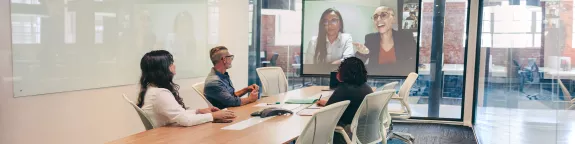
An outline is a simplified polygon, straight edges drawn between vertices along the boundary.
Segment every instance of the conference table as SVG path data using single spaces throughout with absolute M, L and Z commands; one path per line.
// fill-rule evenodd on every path
M 293 109 L 294 115 L 275 116 L 264 121 L 260 118 L 250 116 L 251 113 L 264 108 L 267 103 L 283 102 L 290 98 L 307 98 L 318 97 L 322 95 L 325 97 L 330 95 L 331 91 L 322 91 L 328 87 L 322 86 L 312 86 L 286 92 L 271 96 L 265 97 L 253 103 L 239 107 L 233 107 L 227 109 L 234 111 L 237 117 L 232 123 L 207 123 L 189 127 L 179 127 L 175 126 L 167 127 L 161 127 L 139 133 L 117 140 L 109 142 L 111 144 L 122 143 L 152 144 L 150 143 L 168 143 L 172 144 L 187 143 L 208 143 L 239 143 L 262 144 L 267 144 L 288 143 L 296 139 L 300 134 L 312 116 L 299 116 L 297 112 L 311 105 L 300 105 L 296 107 L 290 104 Z M 221 128 L 239 123 L 249 123 L 254 124 L 240 130 L 225 130 Z

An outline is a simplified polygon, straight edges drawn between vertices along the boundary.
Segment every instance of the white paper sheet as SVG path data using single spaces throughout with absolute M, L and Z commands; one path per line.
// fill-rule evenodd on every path
M 312 97 L 319 98 L 324 99 L 328 98 L 332 95 L 333 91 L 322 91 L 322 92 L 315 95 Z
M 297 114 L 301 116 L 311 116 L 317 112 L 318 111 L 320 110 L 318 109 L 304 109 L 300 111 L 297 113 Z
M 244 129 L 260 123 L 272 118 L 276 116 L 272 116 L 270 117 L 263 118 L 259 117 L 253 117 L 249 119 L 233 124 L 222 128 L 224 130 L 242 130 Z
M 323 107 L 321 107 L 316 104 L 313 104 L 306 108 L 307 109 L 319 109 Z
M 256 105 L 253 106 L 256 107 L 261 107 L 263 108 L 274 107 L 285 108 L 283 109 L 293 110 L 301 106 L 301 104 L 278 104 L 268 105 L 268 103 L 260 103 Z

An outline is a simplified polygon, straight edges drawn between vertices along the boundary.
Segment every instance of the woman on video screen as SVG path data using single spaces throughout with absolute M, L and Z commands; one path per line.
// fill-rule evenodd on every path
M 344 33 L 344 25 L 342 17 L 339 11 L 329 8 L 323 12 L 319 24 L 318 35 L 312 38 L 309 43 L 307 50 L 305 52 L 304 56 L 307 56 L 304 60 L 304 64 L 323 64 L 327 63 L 334 64 L 340 64 L 345 58 L 354 56 L 355 52 L 352 42 L 352 38 L 350 34 Z
M 391 67 L 384 67 L 387 68 L 394 68 L 396 67 L 391 65 L 398 63 L 397 67 L 407 67 L 401 64 L 413 64 L 415 68 L 415 57 L 417 49 L 415 40 L 411 32 L 402 32 L 394 30 L 393 26 L 396 22 L 394 10 L 385 6 L 380 6 L 375 11 L 372 17 L 373 23 L 378 32 L 365 35 L 365 45 L 354 43 L 355 46 L 359 49 L 363 49 L 367 48 L 370 52 L 367 54 L 357 54 L 362 57 L 363 57 L 369 67 L 380 69 L 376 66 L 383 65 L 393 66 Z

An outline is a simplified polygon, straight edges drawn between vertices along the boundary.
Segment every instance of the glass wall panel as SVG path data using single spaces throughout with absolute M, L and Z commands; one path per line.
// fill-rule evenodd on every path
M 432 50 L 432 30 L 440 24 L 444 27 L 443 33 L 439 33 L 443 38 L 442 46 L 443 64 L 443 73 L 441 77 L 443 91 L 440 95 L 439 116 L 431 116 L 435 118 L 446 118 L 454 120 L 461 119 L 461 112 L 463 92 L 463 87 L 465 52 L 465 46 L 467 23 L 467 1 L 457 0 L 448 0 L 440 4 L 434 4 L 433 0 L 418 1 L 414 0 L 362 0 L 361 2 L 378 4 L 400 10 L 401 14 L 405 13 L 403 6 L 407 3 L 414 3 L 421 6 L 421 15 L 418 23 L 420 27 L 419 45 L 418 80 L 411 90 L 409 101 L 413 117 L 428 118 L 429 102 L 432 84 L 430 74 L 431 68 L 430 61 Z M 261 0 L 262 2 L 259 25 L 260 30 L 259 39 L 259 48 L 252 52 L 261 54 L 259 66 L 264 67 L 276 66 L 282 68 L 287 76 L 290 90 L 311 86 L 325 86 L 329 85 L 328 75 L 323 76 L 304 76 L 300 73 L 302 60 L 300 59 L 301 51 L 301 28 L 303 0 Z M 402 78 L 370 78 L 368 84 L 374 87 L 380 87 L 387 83 L 395 81 L 403 82 Z M 433 19 L 434 15 L 434 5 L 441 5 L 445 6 L 444 15 L 444 22 L 434 25 Z M 395 25 L 395 30 L 413 33 L 414 39 L 418 37 L 417 30 Z M 254 71 L 250 76 L 250 81 L 258 81 Z M 390 107 L 399 108 L 399 103 L 391 102 Z M 398 16 L 398 23 L 403 17 Z M 363 37 L 356 38 L 352 39 L 363 39 Z M 304 40 L 305 45 L 308 40 Z
M 575 51 L 572 46 L 573 28 L 573 2 L 564 0 L 556 1 L 542 1 L 520 0 L 520 4 L 514 5 L 507 1 L 493 0 L 485 0 L 480 5 L 482 18 L 480 31 L 481 45 L 477 53 L 479 64 L 476 73 L 477 86 L 475 124 L 475 130 L 480 143 L 518 143 L 525 144 L 556 143 L 561 144 L 572 143 L 575 129 L 575 113 L 570 93 L 573 93 L 575 72 L 572 68 Z

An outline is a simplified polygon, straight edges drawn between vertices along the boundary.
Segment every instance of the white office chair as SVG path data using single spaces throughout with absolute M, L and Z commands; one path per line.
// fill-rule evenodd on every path
M 204 90 L 205 84 L 204 82 L 199 82 L 201 83 L 197 83 L 192 86 L 195 91 L 196 91 L 198 95 L 202 97 L 209 107 L 212 107 L 213 106 L 207 99 L 204 94 Z
M 380 90 L 393 90 L 391 89 L 395 90 L 395 86 L 396 87 L 398 83 L 396 80 L 395 82 L 391 82 L 386 84 L 383 86 L 382 86 Z
M 564 85 L 560 79 L 557 79 L 558 83 L 562 90 L 562 91 L 564 94 L 566 98 L 570 98 L 571 99 L 568 103 L 567 107 L 569 107 L 566 109 L 570 110 L 575 109 L 575 98 L 573 98 L 570 94 L 570 93 Z
M 281 67 L 263 67 L 261 68 L 257 68 L 256 70 L 262 84 L 262 96 L 267 96 L 274 95 L 285 92 L 288 90 L 288 82 L 284 72 L 283 71 Z
M 334 130 L 340 118 L 350 102 L 348 101 L 340 101 L 342 102 L 335 103 L 322 108 L 312 116 L 311 120 L 309 121 L 304 129 L 296 141 L 296 144 L 333 144 L 333 138 Z
M 388 103 L 395 92 L 395 90 L 384 90 L 382 91 L 378 91 L 367 95 L 362 102 L 355 115 L 352 121 L 350 129 L 352 133 L 352 138 L 350 139 L 346 133 L 343 127 L 338 126 L 335 131 L 343 136 L 347 143 L 368 144 L 373 144 L 381 142 L 385 144 L 387 143 L 387 130 L 383 128 L 386 126 L 382 118 L 383 110 L 386 108 Z
M 382 119 L 384 122 L 385 130 L 388 131 L 391 125 L 391 116 L 388 111 L 387 106 L 386 106 L 384 110 L 382 112 Z M 383 86 L 381 90 L 393 90 L 393 91 L 397 90 L 394 88 L 400 83 L 396 81 L 394 82 L 388 83 Z M 395 94 L 395 92 L 394 91 L 394 96 Z M 389 104 L 389 101 L 388 102 Z
M 155 127 L 151 121 L 141 109 L 135 104 L 127 98 L 126 94 L 123 94 L 124 99 L 130 104 L 133 106 L 133 107 L 137 112 L 142 122 L 145 127 L 146 130 L 150 130 L 154 128 L 156 128 Z
M 395 94 L 392 98 L 392 100 L 398 100 L 401 104 L 401 109 L 397 110 L 388 110 L 392 118 L 397 119 L 409 119 L 411 116 L 411 111 L 408 100 L 411 88 L 412 88 L 418 77 L 418 74 L 412 72 L 412 73 L 409 74 L 407 78 L 402 85 L 400 89 L 398 94 Z

